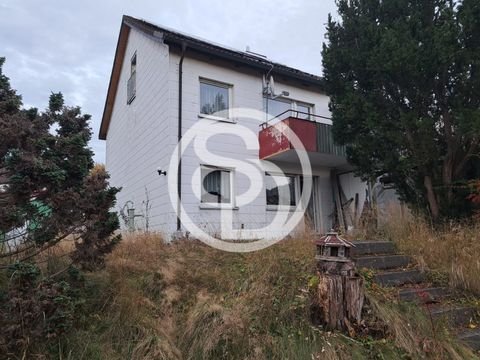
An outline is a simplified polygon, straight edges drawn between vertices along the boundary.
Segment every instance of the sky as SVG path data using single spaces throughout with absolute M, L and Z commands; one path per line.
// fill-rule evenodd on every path
M 336 14 L 335 0 L 292 0 L 288 1 L 272 0 L 135 0 L 83 0 L 79 1 L 57 0 L 0 0 L 0 56 L 7 57 L 3 71 L 10 79 L 12 85 L 23 98 L 24 106 L 45 109 L 51 92 L 63 92 L 67 106 L 81 106 L 84 113 L 92 114 L 93 137 L 90 144 L 95 154 L 95 162 L 105 162 L 105 142 L 98 139 L 98 132 L 101 121 L 122 15 L 126 14 L 244 51 L 248 45 L 252 51 L 266 55 L 270 59 L 315 74 L 321 74 L 321 51 L 328 14 Z

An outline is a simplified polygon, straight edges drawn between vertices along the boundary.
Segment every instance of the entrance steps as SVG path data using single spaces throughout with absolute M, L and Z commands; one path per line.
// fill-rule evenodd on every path
M 369 269 L 374 271 L 373 281 L 383 287 L 398 287 L 398 300 L 413 302 L 420 304 L 426 304 L 434 321 L 446 324 L 456 332 L 459 339 L 475 351 L 480 351 L 480 329 L 471 329 L 467 327 L 477 318 L 477 309 L 469 306 L 458 306 L 452 305 L 455 299 L 450 290 L 443 287 L 432 287 L 427 284 L 426 274 L 415 267 L 415 261 L 409 256 L 403 255 L 398 253 L 393 243 L 388 241 L 356 241 L 352 253 L 358 269 Z

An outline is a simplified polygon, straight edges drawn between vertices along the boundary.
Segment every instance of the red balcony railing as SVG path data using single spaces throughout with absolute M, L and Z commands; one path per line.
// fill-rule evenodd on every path
M 323 116 L 315 115 L 293 110 L 289 110 L 262 124 L 259 134 L 260 151 L 259 158 L 264 159 L 295 149 L 294 145 L 282 131 L 288 128 L 295 134 L 302 143 L 305 150 L 311 153 L 319 153 L 344 158 L 346 155 L 345 146 L 336 145 L 334 141 L 331 129 L 332 125 L 319 122 L 323 119 L 330 119 Z

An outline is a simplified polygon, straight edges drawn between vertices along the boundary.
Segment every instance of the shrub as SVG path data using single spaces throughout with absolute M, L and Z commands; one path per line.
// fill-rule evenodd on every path
M 39 267 L 31 263 L 14 263 L 8 269 L 9 283 L 0 308 L 0 351 L 5 354 L 27 355 L 32 344 L 44 343 L 46 339 L 59 338 L 68 332 L 73 326 L 78 308 L 83 302 L 79 290 L 75 290 L 70 283 L 64 280 L 55 281 L 52 277 L 42 279 Z M 69 276 L 75 284 L 77 288 L 81 280 L 73 269 L 69 272 Z

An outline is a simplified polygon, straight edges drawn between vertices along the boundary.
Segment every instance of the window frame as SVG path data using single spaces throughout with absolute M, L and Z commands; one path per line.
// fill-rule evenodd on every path
M 135 51 L 130 60 L 130 75 L 131 75 L 135 72 L 136 74 L 137 60 L 137 51 Z
M 267 112 L 267 101 L 276 101 L 286 103 L 290 105 L 290 110 L 293 115 L 296 111 L 300 111 L 297 106 L 302 106 L 308 108 L 308 117 L 305 119 L 301 118 L 299 119 L 306 120 L 311 120 L 314 113 L 314 104 L 285 97 L 282 96 L 274 99 L 267 97 L 269 96 L 264 96 L 264 111 Z M 270 117 L 270 120 L 276 118 L 279 114 L 271 114 L 267 113 L 267 117 Z M 283 118 L 279 120 L 284 120 Z
M 300 194 L 299 187 L 299 175 L 290 173 L 282 173 L 270 172 L 266 171 L 265 174 L 265 178 L 268 176 L 277 176 L 289 177 L 293 178 L 294 182 L 295 205 L 283 205 L 267 204 L 267 195 L 266 180 L 264 185 L 266 210 L 269 211 L 294 211 L 298 208 Z
M 200 204 L 200 209 L 238 209 L 235 204 L 235 196 L 234 185 L 235 187 L 234 181 L 235 177 L 234 175 L 235 169 L 230 167 L 223 167 L 205 164 L 200 164 L 200 200 L 199 198 Z M 230 184 L 229 188 L 230 196 L 230 202 L 226 203 L 208 202 L 202 202 L 202 195 L 204 190 L 203 187 L 203 182 L 204 178 L 202 172 L 203 169 L 212 170 L 216 170 L 225 171 L 229 173 L 229 178 Z
M 276 118 L 277 116 L 281 114 L 282 113 L 276 114 L 274 115 L 267 112 L 267 102 L 275 102 L 273 101 L 284 103 L 289 105 L 289 109 L 287 110 L 293 110 L 293 103 L 292 99 L 287 98 L 281 96 L 273 99 L 267 96 L 264 96 L 264 111 L 266 112 L 267 118 L 272 119 Z
M 201 118 L 227 122 L 235 123 L 235 119 L 232 119 L 232 114 L 231 112 L 233 100 L 232 102 L 233 92 L 233 85 L 228 83 L 210 79 L 202 77 L 199 77 L 199 85 L 198 102 L 199 106 L 198 113 L 198 117 Z M 204 84 L 214 86 L 221 88 L 227 89 L 228 96 L 228 100 L 227 104 L 228 108 L 226 109 L 227 117 L 222 117 L 209 114 L 202 113 L 201 110 L 202 106 L 201 101 L 201 84 Z
M 292 103 L 293 106 L 294 104 L 294 110 L 293 108 L 294 113 L 296 111 L 301 111 L 299 110 L 298 110 L 298 106 L 302 106 L 307 108 L 308 110 L 308 117 L 304 120 L 311 120 L 312 118 L 314 105 L 309 103 L 300 101 L 295 101 L 295 99 Z M 302 119 L 304 118 L 299 118 Z
M 137 67 L 137 52 L 136 49 L 130 59 L 130 75 L 128 80 L 127 81 L 127 105 L 129 105 L 135 100 L 137 91 L 136 83 Z M 133 77 L 135 77 L 134 79 L 135 83 L 134 84 L 133 95 L 128 96 L 130 95 L 128 89 L 129 83 Z

